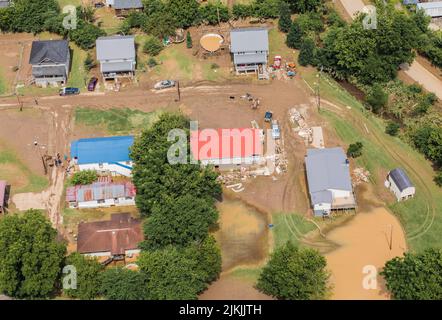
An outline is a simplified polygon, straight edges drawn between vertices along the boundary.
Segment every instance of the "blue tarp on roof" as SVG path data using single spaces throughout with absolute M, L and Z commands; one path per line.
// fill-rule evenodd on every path
M 134 141 L 134 136 L 117 136 L 113 137 L 93 138 L 85 139 L 81 139 L 71 142 L 71 158 L 78 157 L 78 164 L 105 163 L 129 161 L 131 160 L 129 156 L 129 149 L 132 145 Z

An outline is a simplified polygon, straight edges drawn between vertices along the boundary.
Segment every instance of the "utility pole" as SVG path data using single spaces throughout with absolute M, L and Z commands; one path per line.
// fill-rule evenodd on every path
M 177 85 L 177 93 L 178 97 L 176 101 L 180 101 L 181 97 L 180 88 L 180 84 L 179 80 L 176 81 Z
M 392 250 L 392 244 L 393 230 L 393 226 L 391 223 L 390 228 L 390 236 L 389 249 Z
M 20 99 L 18 93 L 15 94 L 16 96 L 19 107 L 19 110 L 22 111 L 23 111 L 23 104 Z

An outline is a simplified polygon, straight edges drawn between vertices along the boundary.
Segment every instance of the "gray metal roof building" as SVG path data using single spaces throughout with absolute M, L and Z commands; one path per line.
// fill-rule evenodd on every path
M 317 215 L 321 215 L 328 212 L 332 209 L 341 209 L 354 208 L 356 205 L 353 194 L 353 190 L 347 156 L 342 148 L 335 148 L 313 149 L 308 149 L 305 160 L 308 185 L 311 201 Z M 324 205 L 328 208 L 323 207 Z
M 240 29 L 235 29 L 231 30 L 230 34 L 231 40 L 231 52 L 234 53 L 248 52 L 265 51 L 269 51 L 268 30 L 264 28 L 242 28 Z
M 427 15 L 434 18 L 434 17 L 438 17 L 442 16 L 442 1 L 436 1 L 438 2 L 433 2 L 419 3 L 415 6 L 417 6 L 417 9 L 421 9 L 424 10 Z
M 2 8 L 6 8 L 10 6 L 10 0 L 0 0 L 0 9 Z
M 114 8 L 117 9 L 136 9 L 143 8 L 143 5 L 141 0 L 115 0 L 114 3 Z
M 97 60 L 101 61 L 122 60 L 134 60 L 136 55 L 135 50 L 135 43 L 134 36 L 110 36 L 108 37 L 99 37 L 96 41 Z
M 406 173 L 400 168 L 397 168 L 391 171 L 390 171 L 389 175 L 396 185 L 401 192 L 410 187 L 414 187 Z

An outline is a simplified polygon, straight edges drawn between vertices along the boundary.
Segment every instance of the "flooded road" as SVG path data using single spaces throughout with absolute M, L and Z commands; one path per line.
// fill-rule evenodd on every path
M 266 214 L 258 211 L 239 200 L 227 198 L 217 206 L 220 213 L 219 228 L 215 235 L 219 244 L 220 244 L 223 262 L 221 270 L 226 271 L 240 265 L 255 265 L 260 263 L 266 258 L 268 251 L 268 218 Z
M 340 247 L 326 255 L 329 270 L 332 272 L 331 278 L 331 282 L 333 286 L 333 292 L 332 299 L 367 299 L 371 300 L 376 299 L 389 299 L 389 294 L 385 291 L 384 280 L 378 275 L 376 279 L 377 284 L 376 289 L 364 289 L 363 282 L 368 273 L 364 274 L 363 269 L 365 266 L 374 266 L 378 273 L 385 264 L 385 262 L 397 256 L 402 256 L 406 248 L 406 243 L 404 234 L 398 220 L 383 207 L 379 207 L 366 211 L 357 213 L 354 218 L 347 223 L 333 230 L 327 234 L 327 239 L 337 243 Z M 373 267 L 366 267 L 370 270 Z

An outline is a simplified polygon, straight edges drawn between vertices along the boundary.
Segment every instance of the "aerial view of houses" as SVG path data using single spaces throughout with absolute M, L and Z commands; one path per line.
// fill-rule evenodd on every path
M 442 300 L 442 1 L 299 0 L 0 0 L 0 300 L 185 300 L 185 311 L 166 310 L 181 315 L 210 315 L 209 309 L 187 309 L 193 300 L 239 300 L 268 301 L 263 306 L 276 309 L 281 300 Z M 244 309 L 242 316 L 255 315 Z

